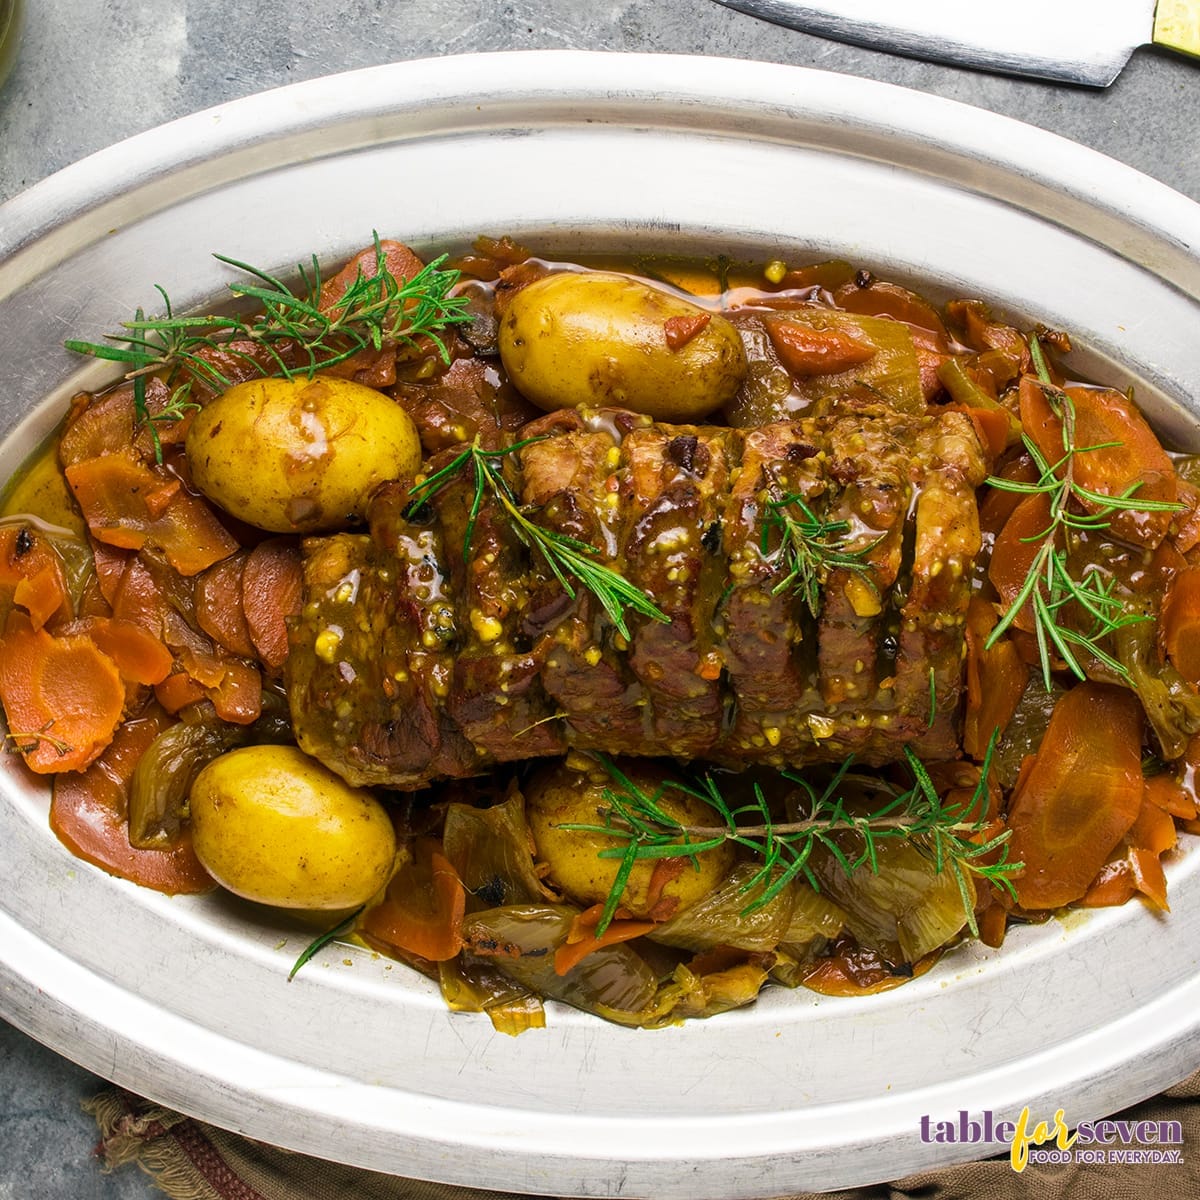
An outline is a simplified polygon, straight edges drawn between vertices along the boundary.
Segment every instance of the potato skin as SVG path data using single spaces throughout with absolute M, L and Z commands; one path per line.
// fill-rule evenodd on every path
M 605 272 L 565 272 L 549 275 L 521 289 L 512 298 L 499 326 L 499 345 L 502 362 L 513 383 L 531 402 L 548 411 L 574 407 L 622 407 L 668 422 L 695 422 L 731 401 L 748 368 L 741 336 L 728 321 L 679 297 L 618 274 Z M 667 342 L 666 322 L 672 318 L 707 318 L 707 323 L 674 351 Z
M 258 528 L 280 533 L 305 533 L 340 529 L 362 517 L 369 494 L 382 481 L 414 475 L 421 460 L 419 437 L 411 419 L 396 402 L 376 390 L 348 380 L 318 376 L 313 379 L 258 378 L 235 385 L 195 415 L 186 440 L 186 452 L 193 479 L 199 490 L 230 514 Z
M 607 835 L 560 829 L 561 824 L 603 824 L 603 813 L 610 805 L 603 795 L 604 789 L 616 787 L 608 772 L 598 766 L 581 768 L 570 760 L 536 775 L 525 790 L 527 820 L 540 859 L 548 865 L 550 880 L 574 901 L 586 906 L 606 901 L 617 876 L 620 859 L 599 857 L 599 851 L 624 845 L 622 840 Z M 682 872 L 665 884 L 661 894 L 669 911 L 660 910 L 655 916 L 660 920 L 688 907 L 718 888 L 733 867 L 733 847 L 727 843 L 697 856 L 699 871 L 686 861 Z M 635 917 L 650 917 L 653 909 L 647 890 L 657 863 L 644 860 L 635 864 L 622 896 L 621 905 Z M 663 809 L 683 824 L 713 825 L 713 813 L 702 801 L 668 788 L 659 801 Z M 630 782 L 652 796 L 670 773 L 649 763 L 625 762 L 619 766 Z
M 386 811 L 370 793 L 352 787 L 294 746 L 264 745 L 245 747 L 225 753 L 206 766 L 195 779 L 190 795 L 190 815 L 194 847 L 198 858 L 218 883 L 241 897 L 282 908 L 336 910 L 357 907 L 375 895 L 390 879 L 396 856 L 395 832 Z

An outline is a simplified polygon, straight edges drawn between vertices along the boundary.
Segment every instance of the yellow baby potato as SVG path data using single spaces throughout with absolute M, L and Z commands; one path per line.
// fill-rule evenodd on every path
M 602 825 L 604 812 L 611 806 L 603 793 L 607 787 L 619 792 L 620 787 L 603 768 L 579 769 L 570 762 L 542 772 L 532 780 L 526 792 L 526 816 L 540 860 L 548 865 L 550 881 L 576 902 L 586 907 L 606 900 L 615 882 L 621 859 L 599 857 L 599 851 L 624 846 L 624 840 L 607 834 L 564 829 L 567 824 Z M 711 893 L 723 882 L 733 865 L 734 849 L 727 843 L 697 856 L 698 869 L 689 861 L 661 888 L 661 898 L 675 902 L 674 912 L 660 913 L 660 918 L 681 911 Z M 650 896 L 650 883 L 656 867 L 654 859 L 636 862 L 619 901 L 634 917 L 648 917 L 659 897 Z M 714 813 L 703 801 L 668 787 L 657 800 L 664 811 L 684 825 L 713 826 Z M 624 764 L 626 778 L 647 794 L 655 797 L 668 774 L 653 764 Z
M 602 272 L 566 272 L 549 275 L 521 289 L 512 299 L 499 327 L 499 345 L 502 362 L 512 381 L 531 402 L 546 410 L 576 407 L 622 407 L 667 422 L 696 422 L 731 401 L 746 373 L 747 359 L 741 337 L 729 321 L 680 297 L 618 274 Z
M 216 881 L 233 893 L 254 901 L 283 908 L 336 910 L 358 907 L 377 893 L 390 879 L 397 851 L 393 826 L 383 806 L 369 792 L 353 787 L 293 746 L 265 745 L 240 748 L 220 756 L 199 772 L 190 794 L 190 813 L 195 853 Z
M 233 386 L 195 415 L 186 440 L 187 457 L 195 485 L 225 511 L 257 528 L 282 533 L 313 532 L 340 529 L 362 517 L 369 494 L 380 482 L 415 475 L 421 460 L 419 437 L 410 416 L 393 400 L 379 391 L 351 381 L 319 376 L 313 379 L 256 378 Z

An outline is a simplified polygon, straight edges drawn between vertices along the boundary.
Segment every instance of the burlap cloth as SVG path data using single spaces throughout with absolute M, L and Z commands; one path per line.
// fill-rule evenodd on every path
M 97 1151 L 109 1171 L 136 1162 L 172 1200 L 532 1200 L 504 1193 L 426 1183 L 346 1167 L 254 1142 L 163 1108 L 115 1087 L 83 1105 L 98 1122 L 101 1138 Z M 1119 1115 L 1124 1119 L 1179 1120 L 1184 1128 L 1181 1164 L 1027 1166 L 1021 1174 L 1014 1173 L 1007 1156 L 908 1176 L 890 1183 L 822 1194 L 820 1200 L 957 1200 L 961 1198 L 1007 1200 L 1194 1200 L 1200 1197 L 1200 1071 L 1181 1084 Z M 818 1200 L 811 1192 L 789 1200 Z

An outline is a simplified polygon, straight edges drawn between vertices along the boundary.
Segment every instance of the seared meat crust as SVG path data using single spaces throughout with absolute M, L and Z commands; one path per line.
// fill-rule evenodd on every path
M 286 681 L 299 745 L 352 782 L 408 789 L 483 772 L 498 763 L 560 754 L 570 747 L 627 755 L 792 767 L 854 755 L 870 765 L 895 760 L 904 745 L 933 760 L 956 753 L 970 565 L 981 547 L 975 493 L 987 470 L 971 419 L 954 411 L 912 416 L 866 407 L 743 430 L 658 424 L 625 412 L 557 412 L 523 428 L 526 444 L 505 461 L 510 485 L 536 523 L 593 546 L 599 559 L 647 593 L 669 620 L 660 623 L 630 612 L 628 640 L 615 628 L 593 595 L 578 586 L 573 599 L 487 495 L 463 554 L 473 487 L 465 472 L 412 515 L 400 485 L 383 488 L 371 505 L 371 533 L 311 540 L 305 547 L 305 604 L 293 631 Z M 847 523 L 846 548 L 859 553 L 862 569 L 834 568 L 823 581 L 816 615 L 796 589 L 779 587 L 787 569 L 765 527 L 770 499 L 798 495 L 821 520 Z M 431 472 L 450 460 L 448 450 L 429 463 Z

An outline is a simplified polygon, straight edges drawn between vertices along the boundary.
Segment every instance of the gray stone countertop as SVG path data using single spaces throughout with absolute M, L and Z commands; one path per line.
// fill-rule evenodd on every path
M 22 43 L 13 74 L 0 89 L 0 202 L 95 150 L 175 117 L 269 88 L 343 70 L 420 57 L 512 49 L 565 48 L 720 55 L 814 67 L 893 83 L 984 107 L 1067 136 L 1114 157 L 1200 201 L 1200 64 L 1149 49 L 1139 50 L 1111 88 L 1091 90 L 958 70 L 835 43 L 760 22 L 707 0 L 344 0 L 291 0 L 286 4 L 236 4 L 221 0 L 29 0 Z M 96 1132 L 78 1102 L 102 1088 L 102 1081 L 0 1021 L 0 1200 L 112 1200 L 162 1195 L 132 1166 L 105 1177 L 92 1155 Z

